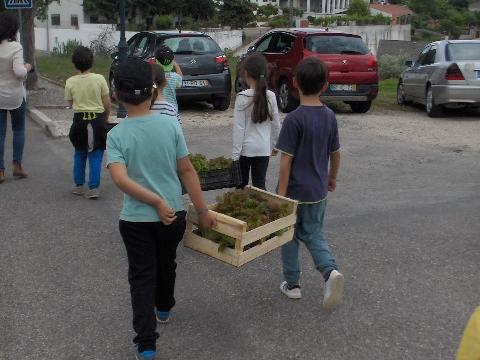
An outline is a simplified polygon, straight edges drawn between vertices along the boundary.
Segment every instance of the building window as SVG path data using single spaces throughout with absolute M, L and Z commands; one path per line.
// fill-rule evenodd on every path
M 51 17 L 51 25 L 54 26 L 60 26 L 60 14 L 52 14 Z
M 79 26 L 78 16 L 76 15 L 71 15 L 71 26 L 76 28 L 80 27 Z

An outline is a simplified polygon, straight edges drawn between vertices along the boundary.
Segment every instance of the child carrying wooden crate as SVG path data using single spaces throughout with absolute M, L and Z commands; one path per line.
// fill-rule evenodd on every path
M 285 244 L 282 248 L 282 257 L 284 281 L 279 288 L 288 298 L 301 299 L 300 279 L 299 250 L 300 241 L 305 244 L 313 258 L 316 268 L 324 276 L 325 284 L 323 307 L 330 311 L 340 302 L 343 293 L 344 277 L 339 271 L 334 257 L 329 248 L 323 232 L 323 225 L 328 191 L 334 191 L 340 163 L 340 148 L 337 123 L 334 112 L 321 102 L 320 95 L 328 87 L 328 67 L 317 58 L 306 58 L 297 65 L 295 76 L 295 85 L 299 91 L 301 105 L 287 116 L 281 130 L 276 149 L 282 153 L 281 157 L 278 194 L 299 201 L 295 231 L 292 241 Z

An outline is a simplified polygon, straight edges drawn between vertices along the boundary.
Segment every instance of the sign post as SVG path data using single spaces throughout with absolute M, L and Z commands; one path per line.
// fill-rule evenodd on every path
M 4 0 L 4 5 L 5 9 L 10 10 L 18 10 L 19 17 L 20 31 L 20 41 L 23 47 L 23 22 L 22 9 L 29 9 L 33 7 L 33 0 Z

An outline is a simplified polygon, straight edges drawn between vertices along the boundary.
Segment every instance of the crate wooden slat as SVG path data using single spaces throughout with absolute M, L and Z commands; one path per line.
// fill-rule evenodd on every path
M 200 252 L 225 262 L 238 267 L 283 245 L 293 238 L 293 226 L 296 221 L 296 213 L 298 202 L 290 199 L 255 188 L 248 186 L 243 191 L 260 195 L 264 200 L 271 204 L 278 205 L 288 204 L 288 215 L 270 223 L 249 231 L 247 231 L 247 224 L 242 221 L 226 215 L 213 211 L 217 219 L 218 227 L 214 230 L 235 239 L 235 249 L 226 248 L 219 252 L 219 244 L 215 242 L 205 238 L 194 232 L 194 227 L 198 225 L 198 217 L 193 206 L 189 207 L 187 218 L 187 231 L 184 240 L 184 246 Z M 245 247 L 278 232 L 281 233 L 274 237 L 247 249 Z M 215 204 L 208 207 L 215 208 Z

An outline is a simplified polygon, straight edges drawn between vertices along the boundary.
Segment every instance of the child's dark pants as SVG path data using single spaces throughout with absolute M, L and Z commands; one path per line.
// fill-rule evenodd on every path
M 186 226 L 185 217 L 185 212 L 179 212 L 175 222 L 167 226 L 159 222 L 131 222 L 121 220 L 119 224 L 120 231 L 127 251 L 129 266 L 129 278 L 133 315 L 133 326 L 137 335 L 133 340 L 139 347 L 140 353 L 146 349 L 156 349 L 155 343 L 158 336 L 156 329 L 156 322 L 154 307 L 161 311 L 169 311 L 175 304 L 174 292 L 176 273 L 176 249 L 184 234 Z
M 270 158 L 269 156 L 250 157 L 242 156 L 240 158 L 240 165 L 242 177 L 242 183 L 238 188 L 243 188 L 248 185 L 251 171 L 252 177 L 252 186 L 265 190 L 266 188 L 266 176 Z

